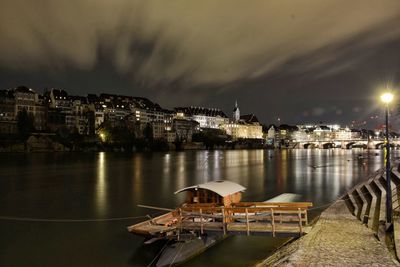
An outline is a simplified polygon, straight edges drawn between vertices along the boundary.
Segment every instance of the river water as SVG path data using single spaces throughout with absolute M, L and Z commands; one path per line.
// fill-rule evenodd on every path
M 315 206 L 327 205 L 383 165 L 383 153 L 379 150 L 321 150 L 240 150 L 218 151 L 194 151 L 159 153 L 74 153 L 0 154 L 0 216 L 48 219 L 93 219 L 143 216 L 147 214 L 155 215 L 156 211 L 136 207 L 141 204 L 172 208 L 180 204 L 185 199 L 183 195 L 174 195 L 175 191 L 183 187 L 208 181 L 224 179 L 236 182 L 248 188 L 243 196 L 243 201 L 263 201 L 285 192 L 301 194 L 301 201 L 312 201 Z M 137 219 L 97 222 L 12 221 L 0 219 L 0 266 L 148 266 L 161 247 L 160 243 L 143 247 L 143 238 L 128 234 L 125 227 L 141 220 Z M 188 262 L 183 266 L 248 266 L 265 257 L 285 240 L 281 238 L 235 236 L 227 239 Z M 362 153 L 363 159 L 357 158 Z M 395 157 L 399 151 L 394 151 Z

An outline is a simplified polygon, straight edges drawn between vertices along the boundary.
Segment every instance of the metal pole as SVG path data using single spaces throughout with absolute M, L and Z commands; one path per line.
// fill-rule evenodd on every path
M 390 153 L 389 132 L 389 122 L 388 124 L 389 108 L 387 103 L 386 108 L 385 114 L 386 122 L 386 157 L 385 161 L 386 165 L 386 176 L 387 188 L 386 197 L 387 195 L 386 201 L 386 205 L 387 209 L 386 210 L 387 218 L 387 222 L 389 225 L 392 221 L 392 198 L 390 171 Z

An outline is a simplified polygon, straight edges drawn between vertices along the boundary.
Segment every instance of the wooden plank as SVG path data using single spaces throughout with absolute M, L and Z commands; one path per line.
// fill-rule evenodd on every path
M 301 235 L 303 231 L 302 226 L 302 216 L 299 208 L 299 214 L 298 212 L 299 220 L 300 233 Z
M 178 235 L 178 242 L 180 238 L 180 234 L 182 231 L 182 212 L 180 208 L 178 210 L 179 217 L 178 222 L 179 226 Z
M 203 234 L 203 219 L 202 210 L 200 207 L 200 216 L 201 230 L 201 234 Z
M 292 213 L 296 214 L 298 213 L 298 209 L 300 209 L 302 213 L 306 213 L 306 209 L 296 208 L 278 208 L 270 207 L 260 208 L 256 208 L 248 207 L 248 212 L 251 213 L 269 213 L 271 208 L 273 208 L 276 213 L 281 213 L 279 212 L 286 213 Z M 227 211 L 234 213 L 245 213 L 245 210 L 246 208 L 226 208 Z
M 258 208 L 248 207 L 248 212 L 251 213 L 269 213 L 271 208 L 273 208 L 276 213 L 282 212 L 283 213 L 293 213 L 297 214 L 298 212 L 298 208 L 282 208 L 268 207 Z M 245 213 L 245 209 L 247 209 L 243 207 L 244 208 L 228 208 L 224 209 L 228 212 L 235 213 Z M 304 213 L 305 212 L 306 212 L 305 208 L 300 210 Z M 208 211 L 203 209 L 203 212 L 207 212 Z
M 222 213 L 218 214 L 214 214 L 202 213 L 202 216 L 205 218 L 211 218 L 218 219 L 222 219 Z M 190 212 L 184 212 L 186 211 L 182 212 L 183 216 L 186 217 L 197 217 L 201 214 L 200 213 Z
M 197 210 L 200 208 L 208 209 L 212 210 L 213 209 L 232 208 L 279 208 L 286 209 L 284 208 L 295 209 L 300 208 L 304 209 L 308 209 L 309 207 L 310 206 L 294 205 L 238 205 L 238 203 L 234 204 L 233 203 L 231 207 L 218 206 L 198 205 L 190 206 L 184 205 L 180 208 L 187 210 Z
M 248 207 L 253 206 L 257 206 L 278 207 L 303 207 L 305 208 L 314 206 L 312 202 L 240 202 L 238 203 L 234 203 L 231 205 L 238 207 L 243 207 L 247 206 Z
M 267 225 L 263 223 L 250 223 L 249 231 L 255 233 L 271 233 L 275 232 L 275 237 L 277 233 L 295 234 L 299 234 L 298 224 L 284 225 L 286 224 L 279 225 L 275 225 L 275 230 L 274 232 L 271 225 Z M 227 227 L 226 232 L 242 232 L 247 233 L 247 227 L 245 223 L 227 223 Z M 212 225 L 208 225 L 208 224 L 204 226 L 204 231 L 212 231 L 221 232 L 221 223 L 215 223 Z M 189 223 L 183 227 L 189 230 L 200 230 L 200 224 L 193 224 Z
M 271 219 L 271 214 L 258 215 L 254 215 L 248 214 L 248 216 L 249 220 L 268 221 L 272 220 Z M 298 213 L 294 214 L 293 214 L 285 216 L 283 215 L 278 218 L 281 220 L 281 223 L 285 222 L 296 221 L 297 223 L 298 219 Z M 234 220 L 243 220 L 247 219 L 246 214 L 242 214 L 238 215 L 234 214 L 235 215 L 230 215 L 230 218 Z M 306 219 L 302 217 L 302 221 L 306 221 Z M 274 211 L 274 215 L 276 215 L 275 213 Z
M 226 224 L 225 211 L 223 207 L 222 210 L 222 218 L 223 216 L 222 221 L 223 232 L 225 236 L 226 234 Z
M 218 229 L 219 231 L 223 230 L 221 228 L 221 222 L 217 222 L 213 223 L 208 223 L 203 225 L 203 230 L 212 229 Z M 188 228 L 199 229 L 200 231 L 200 223 L 194 223 L 190 221 L 184 221 L 182 224 L 184 229 L 190 229 Z
M 271 208 L 265 209 L 257 209 L 247 208 L 248 212 L 254 214 L 269 214 L 271 210 Z M 298 209 L 283 210 L 280 208 L 273 208 L 275 213 L 290 214 L 296 214 L 299 212 Z M 239 214 L 243 213 L 242 214 L 246 213 L 246 209 L 229 209 L 231 208 L 227 209 L 226 210 L 232 213 Z M 301 213 L 306 213 L 306 210 L 301 210 Z
M 298 225 L 282 225 L 276 224 L 275 233 L 275 234 L 280 233 L 286 233 L 297 234 L 298 236 L 299 232 Z M 257 233 L 257 232 L 262 233 L 272 233 L 273 232 L 272 225 L 267 225 L 259 223 L 260 224 L 250 224 L 250 232 Z M 247 225 L 243 224 L 232 223 L 228 225 L 228 231 L 231 232 L 246 232 L 246 226 Z
M 306 212 L 305 215 L 305 225 L 308 225 L 308 212 Z
M 294 221 L 298 222 L 298 212 L 294 213 L 286 214 L 280 214 L 280 217 L 281 223 L 286 222 Z M 270 212 L 267 214 L 252 214 L 248 213 L 248 216 L 247 214 L 249 220 L 257 220 L 261 221 L 270 220 L 271 216 Z M 200 213 L 192 213 L 188 214 L 184 212 L 182 216 L 184 220 L 186 220 L 200 217 Z M 246 219 L 246 213 L 241 213 L 239 214 L 231 214 L 230 213 L 229 218 L 235 220 Z M 202 213 L 203 220 L 208 218 L 209 219 L 213 219 L 214 221 L 217 219 L 222 220 L 222 212 L 221 215 L 211 215 Z M 302 217 L 302 221 L 307 221 L 305 220 L 307 219 Z
M 247 233 L 248 237 L 250 235 L 249 222 L 249 218 L 248 211 L 246 208 L 246 219 Z
M 278 212 L 288 213 L 292 212 L 297 214 L 299 208 L 293 207 L 247 207 L 248 211 L 251 213 L 259 212 L 260 213 L 265 212 L 269 212 L 270 208 L 274 208 L 275 212 L 280 213 Z M 231 208 L 223 208 L 227 211 L 234 213 L 245 213 L 245 211 L 246 207 L 233 207 Z M 222 211 L 222 208 L 214 208 L 204 207 L 203 209 L 202 207 L 203 213 L 217 213 Z M 200 209 L 182 207 L 182 211 L 187 212 L 198 212 L 199 210 Z M 303 213 L 304 213 L 308 210 L 305 208 L 300 208 Z
M 274 238 L 275 236 L 275 226 L 274 215 L 274 211 L 271 207 L 271 214 L 272 228 L 272 232 Z

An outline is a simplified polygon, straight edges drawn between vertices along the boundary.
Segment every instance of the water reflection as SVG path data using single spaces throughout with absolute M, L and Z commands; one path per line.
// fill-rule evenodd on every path
M 143 197 L 143 184 L 142 186 L 143 180 L 143 157 L 140 155 L 134 155 L 133 162 L 133 189 L 133 197 L 134 201 L 140 201 Z
M 178 166 L 177 170 L 178 169 L 176 176 L 176 189 L 182 188 L 185 187 L 186 183 L 186 178 L 187 174 L 186 171 L 186 166 L 185 162 L 186 158 L 186 153 L 179 153 L 178 156 L 178 160 L 177 162 Z
M 240 150 L 218 151 L 187 151 L 183 152 L 122 154 L 110 153 L 86 154 L 14 154 L 0 155 L 0 210 L 2 214 L 21 215 L 36 217 L 76 218 L 141 216 L 155 212 L 138 208 L 137 204 L 146 204 L 164 207 L 175 207 L 183 201 L 185 195 L 173 195 L 175 191 L 183 187 L 212 180 L 226 179 L 239 183 L 247 188 L 244 197 L 244 201 L 262 201 L 286 192 L 296 193 L 302 196 L 301 200 L 313 202 L 316 207 L 329 203 L 383 165 L 382 151 L 350 150 Z M 111 222 L 100 224 L 76 224 L 72 226 L 40 224 L 13 224 L 0 221 L 0 247 L 8 249 L 0 258 L 0 265 L 9 266 L 25 266 L 37 259 L 37 253 L 48 251 L 51 237 L 57 236 L 57 247 L 51 244 L 52 252 L 47 255 L 40 266 L 67 266 L 68 260 L 72 253 L 88 266 L 146 266 L 154 256 L 141 253 L 149 250 L 139 248 L 143 240 L 125 233 L 125 226 L 136 221 Z M 202 266 L 207 265 L 220 266 L 226 263 L 219 257 L 229 250 L 231 262 L 240 262 L 239 266 L 248 266 L 255 260 L 265 257 L 274 240 L 262 238 L 256 239 L 235 237 L 226 241 L 186 264 L 188 266 Z M 31 245 L 10 247 L 10 244 L 35 244 L 34 253 Z M 95 254 L 87 252 L 88 248 L 96 250 Z M 134 260 L 128 261 L 129 255 L 134 255 Z M 83 235 L 91 237 L 81 241 Z M 397 156 L 399 151 L 394 149 L 393 154 Z M 253 255 L 244 260 L 243 255 Z M 69 255 L 64 251 L 71 251 Z
M 287 160 L 287 155 L 288 151 L 286 150 L 282 150 L 280 156 L 281 160 L 276 161 L 277 165 L 277 181 L 276 179 L 277 186 L 277 190 L 278 192 L 282 192 L 286 191 L 286 184 L 288 163 Z
M 107 200 L 107 188 L 106 173 L 107 169 L 105 161 L 106 161 L 106 153 L 104 152 L 100 152 L 98 156 L 97 165 L 97 174 L 96 191 L 95 189 L 96 195 L 96 203 L 97 215 L 105 217 L 103 216 L 107 214 L 106 206 L 107 208 L 106 198 Z
M 162 186 L 164 189 L 165 190 L 169 191 L 169 186 L 171 182 L 171 157 L 170 153 L 166 153 L 163 158 L 162 165 L 162 174 L 164 178 L 161 181 Z

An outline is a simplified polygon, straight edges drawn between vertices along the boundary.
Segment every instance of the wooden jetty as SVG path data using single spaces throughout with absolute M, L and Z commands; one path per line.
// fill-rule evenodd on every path
M 160 251 L 157 261 L 156 266 L 169 266 L 184 262 L 209 248 L 229 235 L 261 235 L 282 236 L 300 236 L 309 231 L 307 212 L 312 203 L 306 202 L 275 202 L 284 199 L 292 199 L 297 196 L 293 194 L 285 194 L 265 202 L 241 202 L 242 193 L 246 188 L 236 183 L 228 181 L 215 181 L 184 188 L 174 193 L 187 192 L 186 202 L 176 209 L 170 209 L 147 206 L 141 207 L 166 211 L 165 214 L 128 227 L 129 232 L 148 238 L 145 244 L 150 244 L 161 239 L 169 239 L 170 244 Z
M 307 214 L 307 210 L 312 204 L 307 202 L 287 203 L 249 202 L 234 203 L 231 207 L 217 206 L 205 206 L 200 204 L 188 205 L 184 205 L 178 209 L 176 226 L 181 230 L 196 230 L 203 234 L 204 232 L 215 231 L 225 234 L 267 235 L 269 234 L 273 236 L 282 235 L 301 235 L 305 233 L 309 230 Z
M 188 232 L 202 234 L 213 232 L 225 235 L 261 235 L 284 236 L 299 236 L 309 231 L 307 212 L 308 208 L 312 206 L 311 202 L 240 202 L 242 193 L 246 189 L 238 184 L 228 181 L 214 181 L 203 184 L 187 187 L 180 190 L 174 193 L 187 192 L 187 200 L 181 207 L 174 209 L 163 215 L 128 227 L 129 232 L 147 237 L 179 239 L 181 234 Z

